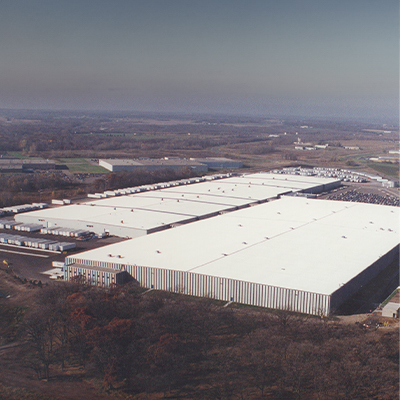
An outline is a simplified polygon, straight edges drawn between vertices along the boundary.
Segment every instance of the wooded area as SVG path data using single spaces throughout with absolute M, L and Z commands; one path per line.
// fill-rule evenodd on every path
M 261 310 L 250 308 L 226 308 L 207 299 L 193 299 L 154 291 L 145 293 L 135 283 L 107 290 L 79 285 L 55 284 L 38 290 L 37 304 L 24 316 L 19 332 L 20 340 L 27 340 L 21 361 L 30 367 L 38 379 L 57 379 L 78 369 L 85 379 L 96 378 L 101 381 L 102 390 L 108 393 L 133 394 L 147 393 L 162 394 L 167 398 L 204 399 L 339 399 L 393 399 L 398 397 L 398 330 L 368 330 L 359 325 L 343 325 L 333 320 L 296 315 L 289 312 Z
M 50 171 L 27 174 L 0 174 L 0 185 L 2 189 L 0 192 L 0 207 L 4 207 L 31 202 L 35 202 L 44 201 L 49 202 L 53 199 L 58 199 L 80 197 L 84 197 L 89 193 L 102 192 L 106 190 L 110 190 L 182 179 L 196 176 L 189 168 L 182 168 L 178 170 L 167 169 L 162 170 L 109 173 L 103 176 L 93 177 L 89 183 L 78 183 L 62 172 L 56 172 Z

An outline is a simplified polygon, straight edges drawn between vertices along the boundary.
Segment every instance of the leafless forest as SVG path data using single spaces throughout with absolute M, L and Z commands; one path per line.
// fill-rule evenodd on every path
M 52 393 L 51 398 L 70 398 L 60 391 L 66 380 L 79 386 L 84 378 L 104 394 L 118 394 L 135 398 L 258 399 L 264 398 L 307 399 L 369 398 L 392 399 L 398 396 L 398 330 L 393 328 L 368 329 L 359 324 L 342 324 L 335 320 L 296 315 L 285 311 L 265 311 L 248 308 L 224 308 L 219 304 L 206 299 L 189 299 L 175 295 L 152 292 L 144 294 L 142 289 L 133 283 L 106 291 L 77 284 L 65 285 L 61 284 L 35 289 L 35 300 L 30 310 L 18 311 L 24 315 L 20 322 L 16 322 L 17 309 L 2 307 L 2 339 L 17 340 L 23 344 L 15 349 L 13 361 L 5 359 L 1 366 L 12 368 L 5 376 L 12 382 L 15 378 L 12 369 L 19 365 L 20 375 L 30 377 L 24 382 L 48 382 L 43 393 Z M 1 378 L 5 391 L 7 387 Z

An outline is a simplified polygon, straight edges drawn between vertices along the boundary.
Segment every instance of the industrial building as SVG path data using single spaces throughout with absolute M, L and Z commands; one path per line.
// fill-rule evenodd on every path
M 99 159 L 99 165 L 108 170 L 113 172 L 128 171 L 136 171 L 141 170 L 152 171 L 169 168 L 173 170 L 178 170 L 182 168 L 189 168 L 193 171 L 200 172 L 208 172 L 208 167 L 204 164 L 196 161 L 176 158 L 168 159 L 170 158 L 165 158 L 161 159 L 139 159 L 135 160 L 129 159 Z
M 19 214 L 14 217 L 18 224 L 42 224 L 44 229 L 83 230 L 110 234 L 134 239 L 66 257 L 65 280 L 78 279 L 87 283 L 105 286 L 124 281 L 128 276 L 135 279 L 144 287 L 277 309 L 282 309 L 316 315 L 328 315 L 398 257 L 399 233 L 399 207 L 306 198 L 307 194 L 328 191 L 340 185 L 340 179 L 275 173 L 258 173 L 215 179 L 217 176 L 104 192 L 99 199 L 91 199 L 84 203 L 67 205 Z
M 395 318 L 399 318 L 400 304 L 398 303 L 392 302 L 388 302 L 382 310 L 382 316 L 384 317 Z
M 208 169 L 234 169 L 241 168 L 243 167 L 243 163 L 241 161 L 237 161 L 223 157 L 207 157 L 205 158 L 193 158 L 189 159 L 206 165 L 207 165 Z
M 33 159 L 27 159 L 5 158 L 0 158 L 0 172 L 4 173 L 5 172 L 30 172 L 34 170 L 47 170 L 62 169 L 66 166 L 58 165 L 53 161 L 49 160 Z
M 103 198 L 86 202 L 19 214 L 14 219 L 20 223 L 40 224 L 46 228 L 64 227 L 63 228 L 88 230 L 100 234 L 105 233 L 121 237 L 134 238 L 167 229 L 181 224 L 185 224 L 217 215 L 225 212 L 232 211 L 268 201 L 286 194 L 300 192 L 317 193 L 331 189 L 340 185 L 340 180 L 303 176 L 298 176 L 264 173 L 257 173 L 220 179 L 205 179 L 201 182 L 197 179 L 193 179 L 182 185 L 167 184 L 157 185 L 140 192 L 131 193 L 135 190 L 120 190 L 109 194 L 105 192 Z
M 160 159 L 99 159 L 99 165 L 108 170 L 113 172 L 124 171 L 131 171 L 144 170 L 151 171 L 168 168 L 175 170 L 187 167 L 196 172 L 206 172 L 210 169 L 232 169 L 243 168 L 243 162 L 221 157 L 194 158 L 186 159 L 171 157 L 173 158 L 167 157 Z
M 105 287 L 109 287 L 113 285 L 122 284 L 126 282 L 129 278 L 128 274 L 126 271 L 119 269 L 112 269 L 106 268 L 77 265 L 69 265 L 68 267 L 64 267 L 64 279 L 71 281 L 76 280 L 81 283 L 97 286 Z
M 399 258 L 399 207 L 314 199 L 290 196 L 284 196 L 279 199 L 160 232 L 66 257 L 67 280 L 73 277 L 74 269 L 97 268 L 108 270 L 124 270 L 144 287 L 276 309 L 281 309 L 315 315 L 328 315 L 391 263 Z

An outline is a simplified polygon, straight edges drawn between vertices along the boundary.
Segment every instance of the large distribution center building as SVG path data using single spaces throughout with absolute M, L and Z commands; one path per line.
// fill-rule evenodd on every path
M 318 315 L 328 315 L 398 257 L 399 233 L 399 207 L 394 207 L 307 198 L 305 194 L 331 190 L 340 184 L 339 180 L 305 176 L 259 173 L 199 182 L 185 185 L 165 184 L 147 188 L 146 191 L 128 190 L 98 200 L 26 213 L 14 217 L 20 222 L 92 230 L 97 233 L 105 232 L 134 239 L 66 257 L 65 280 L 81 277 L 86 281 L 106 286 L 118 281 L 125 271 L 145 287 L 254 305 Z
M 87 266 L 125 270 L 145 287 L 271 308 L 283 309 L 317 315 L 328 315 L 360 288 L 398 257 L 399 233 L 399 209 L 395 207 L 302 198 L 288 196 L 277 200 L 157 233 L 67 257 L 65 271 L 67 280 L 81 272 Z

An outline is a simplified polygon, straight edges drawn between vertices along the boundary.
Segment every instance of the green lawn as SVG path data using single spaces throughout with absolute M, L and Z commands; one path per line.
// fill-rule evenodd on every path
M 383 307 L 398 293 L 399 289 L 397 287 L 387 298 L 387 299 L 382 302 L 380 306 Z
M 98 165 L 94 165 L 90 163 L 84 158 L 60 158 L 59 161 L 67 166 L 70 171 L 76 173 L 108 173 L 109 171 L 102 167 Z
M 90 163 L 84 158 L 58 158 L 59 161 L 64 164 L 75 163 L 86 164 Z
M 390 177 L 393 178 L 399 178 L 399 164 L 389 163 L 382 163 L 368 162 L 368 166 L 384 176 Z
M 111 172 L 100 166 L 93 165 L 87 164 L 67 164 L 68 169 L 72 172 L 77 173 L 106 173 Z
M 15 152 L 7 152 L 7 154 L 16 158 L 23 159 L 28 158 L 22 154 L 23 153 Z

